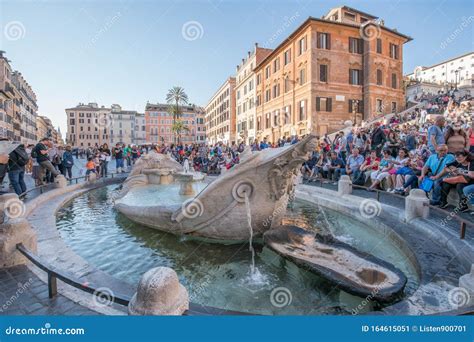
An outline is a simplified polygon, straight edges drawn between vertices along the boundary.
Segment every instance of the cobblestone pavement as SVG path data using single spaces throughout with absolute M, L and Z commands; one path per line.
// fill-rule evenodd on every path
M 59 294 L 53 299 L 48 298 L 48 286 L 38 278 L 26 266 L 22 265 L 4 269 L 0 269 L 0 315 L 98 315 L 98 313 L 90 310 L 74 302 Z

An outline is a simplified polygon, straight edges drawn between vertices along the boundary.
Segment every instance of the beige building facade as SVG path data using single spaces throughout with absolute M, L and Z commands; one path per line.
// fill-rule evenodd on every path
M 78 148 L 97 147 L 106 143 L 110 146 L 110 132 L 113 126 L 113 122 L 112 118 L 111 109 L 104 106 L 99 107 L 97 103 L 80 103 L 76 106 L 65 110 L 66 111 L 68 128 L 66 143 Z
M 236 95 L 236 135 L 237 141 L 243 141 L 247 144 L 253 142 L 256 136 L 256 131 L 255 127 L 256 119 L 256 108 L 255 104 L 256 92 L 256 76 L 254 70 L 257 64 L 271 53 L 272 49 L 260 48 L 256 42 L 254 51 L 246 53 L 247 55 L 237 67 L 236 70 L 236 87 L 235 91 Z
M 135 128 L 135 121 L 137 113 L 136 111 L 123 110 L 120 105 L 116 104 L 111 105 L 111 116 L 110 142 L 113 146 L 118 143 L 128 145 L 134 144 Z
M 26 145 L 35 143 L 37 139 L 36 134 L 36 120 L 38 108 L 36 95 L 30 86 L 19 71 L 15 71 L 12 75 L 12 82 L 17 92 L 17 95 L 14 101 L 15 113 L 15 117 L 16 121 L 14 125 L 16 129 L 15 140 L 20 141 Z
M 136 113 L 135 120 L 135 129 L 134 134 L 133 143 L 138 145 L 142 145 L 146 144 L 146 125 L 145 114 L 143 113 Z
M 237 142 L 236 129 L 236 98 L 235 91 L 236 81 L 234 77 L 229 77 L 222 85 L 212 97 L 205 108 L 206 141 L 210 144 L 214 144 L 218 142 L 229 144 L 233 142 Z
M 0 136 L 6 138 L 27 144 L 31 144 L 35 142 L 37 138 L 36 133 L 36 120 L 38 108 L 36 95 L 21 73 L 13 70 L 8 59 L 4 56 L 4 52 L 0 51 Z

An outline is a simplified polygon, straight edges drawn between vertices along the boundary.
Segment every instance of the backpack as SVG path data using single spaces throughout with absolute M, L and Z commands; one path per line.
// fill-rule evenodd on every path
M 18 150 L 15 150 L 15 155 L 16 153 L 17 159 L 16 164 L 21 167 L 25 166 L 28 163 L 29 159 L 28 155 L 25 150 L 20 149 L 16 149 Z
M 38 153 L 37 152 L 36 147 L 34 147 L 31 152 L 31 156 L 32 158 L 36 158 L 38 157 Z

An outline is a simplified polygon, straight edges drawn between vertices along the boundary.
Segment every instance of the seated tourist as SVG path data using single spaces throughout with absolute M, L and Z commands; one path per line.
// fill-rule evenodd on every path
M 310 173 L 309 180 L 310 182 L 319 178 L 327 177 L 328 169 L 328 165 L 330 162 L 328 158 L 327 157 L 326 153 L 322 152 L 320 154 L 318 159 Z
M 406 175 L 397 175 L 397 184 L 404 184 L 401 188 L 396 189 L 395 193 L 398 193 L 402 195 L 406 195 L 410 189 L 417 188 L 418 186 L 418 178 L 421 174 L 421 171 L 424 165 L 424 162 L 422 157 L 422 153 L 420 150 L 416 152 L 409 152 L 410 161 L 408 165 L 413 172 Z
M 304 163 L 303 164 L 301 170 L 304 179 L 305 178 L 310 178 L 312 175 L 312 171 L 318 159 L 319 155 L 316 153 L 312 153 L 312 156 Z
M 345 167 L 344 161 L 340 158 L 339 158 L 337 154 L 334 150 L 330 155 L 330 163 L 328 166 L 328 179 L 333 181 L 336 182 L 339 180 L 340 172 L 336 172 L 341 169 Z
M 463 193 L 467 201 L 467 204 L 472 204 L 470 205 L 474 206 L 474 184 L 472 184 L 465 187 L 464 186 Z M 474 179 L 474 173 L 473 171 L 469 171 L 468 174 L 468 176 L 472 179 Z M 474 215 L 474 211 L 471 211 L 471 215 Z
M 430 204 L 435 205 L 440 205 L 441 185 L 442 179 L 445 175 L 444 169 L 447 164 L 453 162 L 455 158 L 452 154 L 448 154 L 448 149 L 447 145 L 442 144 L 437 146 L 436 153 L 431 155 L 426 162 L 422 170 L 419 180 L 420 188 L 421 188 L 428 193 L 432 192 Z M 423 184 L 425 178 L 430 180 Z
M 385 178 L 389 177 L 390 173 L 388 172 L 392 169 L 393 165 L 391 162 L 393 159 L 391 155 L 391 151 L 389 150 L 384 150 L 382 159 L 380 161 L 379 166 L 377 171 L 373 171 L 370 175 L 372 182 L 371 186 L 366 190 L 370 191 L 374 191 Z
M 463 191 L 464 187 L 474 184 L 474 178 L 469 177 L 469 171 L 474 172 L 474 162 L 468 151 L 460 151 L 455 153 L 455 161 L 446 164 L 444 171 L 447 175 L 441 184 L 440 208 L 446 208 L 448 205 L 447 198 L 451 189 L 455 188 L 459 196 L 459 203 L 458 207 L 461 212 L 468 211 L 467 199 L 464 195 Z
M 360 167 L 360 171 L 364 173 L 365 182 L 366 181 L 370 178 L 370 174 L 374 171 L 378 170 L 381 158 L 377 157 L 377 152 L 376 150 L 372 150 L 369 155 L 365 160 Z
M 350 176 L 353 180 L 358 178 L 360 173 L 360 167 L 363 163 L 364 162 L 364 158 L 359 152 L 359 148 L 355 147 L 354 147 L 351 154 L 347 159 L 347 160 L 345 168 L 341 168 L 341 174 L 345 174 Z
M 414 174 L 413 170 L 407 166 L 410 161 L 407 148 L 400 148 L 397 157 L 390 162 L 394 165 L 389 172 L 393 188 L 394 189 L 390 188 L 386 191 L 390 192 L 394 192 L 403 188 L 403 184 L 405 180 L 404 175 L 410 175 Z M 396 182 L 398 178 L 398 183 Z

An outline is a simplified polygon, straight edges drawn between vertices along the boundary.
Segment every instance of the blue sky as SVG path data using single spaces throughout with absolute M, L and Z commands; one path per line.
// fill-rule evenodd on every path
M 474 2 L 461 0 L 425 0 L 313 1 L 305 0 L 225 1 L 213 0 L 157 1 L 104 0 L 88 1 L 67 0 L 59 1 L 20 1 L 0 0 L 0 49 L 6 51 L 14 69 L 21 71 L 38 96 L 39 114 L 48 116 L 66 133 L 66 119 L 64 109 L 80 102 L 95 102 L 108 106 L 113 103 L 119 103 L 125 108 L 143 112 L 146 102 L 163 102 L 168 89 L 176 84 L 184 87 L 192 103 L 204 105 L 225 79 L 235 72 L 235 67 L 256 42 L 274 48 L 309 16 L 320 17 L 333 7 L 347 5 L 383 18 L 386 26 L 415 38 L 404 47 L 404 72 L 409 73 L 418 65 L 430 65 L 473 50 Z M 189 30 L 183 34 L 183 25 L 190 22 Z

